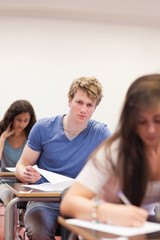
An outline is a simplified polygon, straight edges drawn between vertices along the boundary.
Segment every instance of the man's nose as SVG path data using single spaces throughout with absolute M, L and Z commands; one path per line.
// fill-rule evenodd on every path
M 87 108 L 84 104 L 81 108 L 81 112 L 86 112 L 87 110 Z

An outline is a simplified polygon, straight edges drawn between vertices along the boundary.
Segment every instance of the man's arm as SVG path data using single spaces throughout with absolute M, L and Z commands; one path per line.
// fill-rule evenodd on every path
M 40 174 L 36 169 L 32 167 L 37 161 L 40 155 L 40 152 L 35 151 L 31 149 L 28 145 L 26 145 L 20 158 L 18 162 L 17 161 L 16 169 L 16 173 L 15 171 L 16 176 L 21 182 L 34 183 L 41 178 Z

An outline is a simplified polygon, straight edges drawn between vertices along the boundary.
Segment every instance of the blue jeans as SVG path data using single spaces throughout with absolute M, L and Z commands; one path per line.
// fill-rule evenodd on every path
M 59 203 L 49 202 L 30 202 L 27 206 L 26 212 L 24 217 L 24 221 L 25 227 L 27 231 L 27 235 L 29 239 L 30 240 L 51 240 L 55 239 L 55 233 L 57 225 L 57 217 L 60 213 L 59 208 Z

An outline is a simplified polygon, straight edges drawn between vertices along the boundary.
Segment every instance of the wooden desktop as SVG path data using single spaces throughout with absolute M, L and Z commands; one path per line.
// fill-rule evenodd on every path
M 5 168 L 0 168 L 0 179 L 4 179 L 5 178 L 9 179 L 12 178 L 16 178 L 15 173 L 15 172 L 10 171 Z
M 5 212 L 5 223 L 4 236 L 4 240 L 14 240 L 14 236 L 15 220 L 15 215 L 14 213 L 17 207 L 17 203 L 20 202 L 34 201 L 55 202 L 60 202 L 60 198 L 61 192 L 48 192 L 35 189 L 32 189 L 32 192 L 28 191 L 31 189 L 27 187 L 22 186 L 25 184 L 23 183 L 7 183 L 6 186 L 14 193 L 15 197 L 10 201 L 6 207 Z

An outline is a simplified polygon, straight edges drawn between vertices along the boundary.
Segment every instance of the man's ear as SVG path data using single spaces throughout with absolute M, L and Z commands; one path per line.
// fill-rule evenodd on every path
M 71 100 L 72 101 L 69 97 L 68 101 L 68 105 L 70 108 L 71 104 Z

